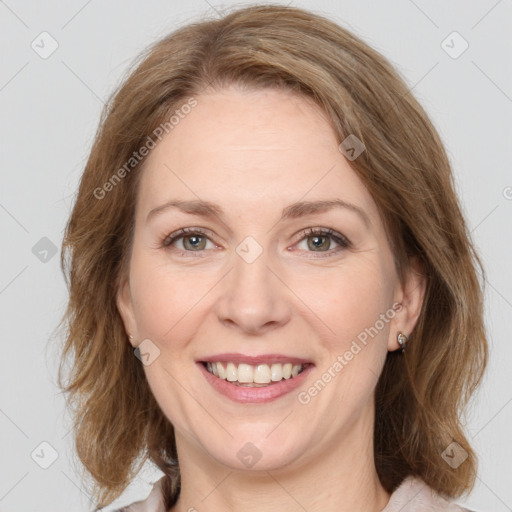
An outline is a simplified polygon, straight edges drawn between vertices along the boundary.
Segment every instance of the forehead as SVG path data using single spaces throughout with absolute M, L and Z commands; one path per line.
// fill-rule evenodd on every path
M 148 156 L 140 183 L 139 200 L 142 208 L 148 210 L 172 198 L 203 199 L 225 205 L 225 210 L 243 207 L 247 211 L 257 211 L 264 201 L 266 209 L 280 209 L 298 200 L 339 199 L 350 200 L 366 210 L 370 217 L 378 215 L 374 202 L 363 184 L 338 148 L 339 142 L 327 116 L 312 100 L 291 92 L 268 89 L 247 91 L 232 88 L 196 96 L 197 105 L 184 115 Z

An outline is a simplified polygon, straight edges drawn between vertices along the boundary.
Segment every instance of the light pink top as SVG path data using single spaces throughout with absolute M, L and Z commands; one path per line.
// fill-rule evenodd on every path
M 454 503 L 445 500 L 418 478 L 409 476 L 402 483 L 391 495 L 389 502 L 381 512 L 473 512 L 468 509 Z M 130 505 L 117 510 L 116 512 L 167 512 L 163 504 L 161 488 L 161 483 L 165 477 L 154 483 L 152 490 L 145 500 L 135 502 Z

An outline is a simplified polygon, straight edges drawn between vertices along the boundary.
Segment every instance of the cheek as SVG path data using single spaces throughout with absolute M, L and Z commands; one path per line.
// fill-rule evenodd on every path
M 359 255 L 327 271 L 322 269 L 307 276 L 302 276 L 297 282 L 296 287 L 298 296 L 306 298 L 305 302 L 313 310 L 324 325 L 324 329 L 335 348 L 340 349 L 367 329 L 375 325 L 381 315 L 386 313 L 392 307 L 393 285 L 386 268 L 385 261 L 375 258 L 375 254 L 368 253 Z M 382 330 L 386 334 L 387 327 Z
M 356 417 L 355 409 L 365 408 L 373 393 L 387 355 L 392 302 L 393 293 L 391 281 L 380 261 L 369 259 L 359 261 L 357 266 L 340 269 L 328 282 L 330 293 L 322 293 L 316 288 L 313 296 L 318 305 L 319 315 L 332 332 L 321 338 L 324 354 L 320 371 L 322 380 L 333 382 L 329 392 L 325 394 L 323 399 L 328 402 L 332 401 L 343 406 Z M 335 424 L 339 422 L 337 407 L 326 413 L 326 421 Z
M 190 327 L 199 323 L 193 319 L 201 311 L 201 299 L 216 284 L 215 276 L 189 268 L 178 269 L 173 267 L 172 271 L 160 259 L 152 258 L 142 253 L 132 257 L 130 280 L 136 319 L 141 337 L 147 338 L 163 346 L 166 340 L 174 340 L 174 344 L 168 344 L 171 349 L 176 348 L 176 343 L 187 338 Z

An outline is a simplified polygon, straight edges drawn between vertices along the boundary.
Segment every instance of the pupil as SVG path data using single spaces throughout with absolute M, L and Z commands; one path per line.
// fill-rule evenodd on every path
M 329 244 L 328 238 L 324 236 L 313 236 L 312 239 L 313 247 L 316 248 L 323 248 L 327 249 Z
M 193 249 L 201 248 L 201 244 L 202 238 L 201 236 L 192 235 L 187 237 L 186 236 L 185 240 L 191 247 Z

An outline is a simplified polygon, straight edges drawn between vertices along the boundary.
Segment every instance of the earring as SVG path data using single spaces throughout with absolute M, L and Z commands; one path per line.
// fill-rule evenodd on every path
M 397 336 L 397 340 L 401 348 L 402 353 L 405 350 L 407 342 L 408 342 L 409 338 L 409 337 L 401 332 L 399 332 Z
M 133 335 L 130 334 L 128 335 L 130 342 L 133 341 Z

